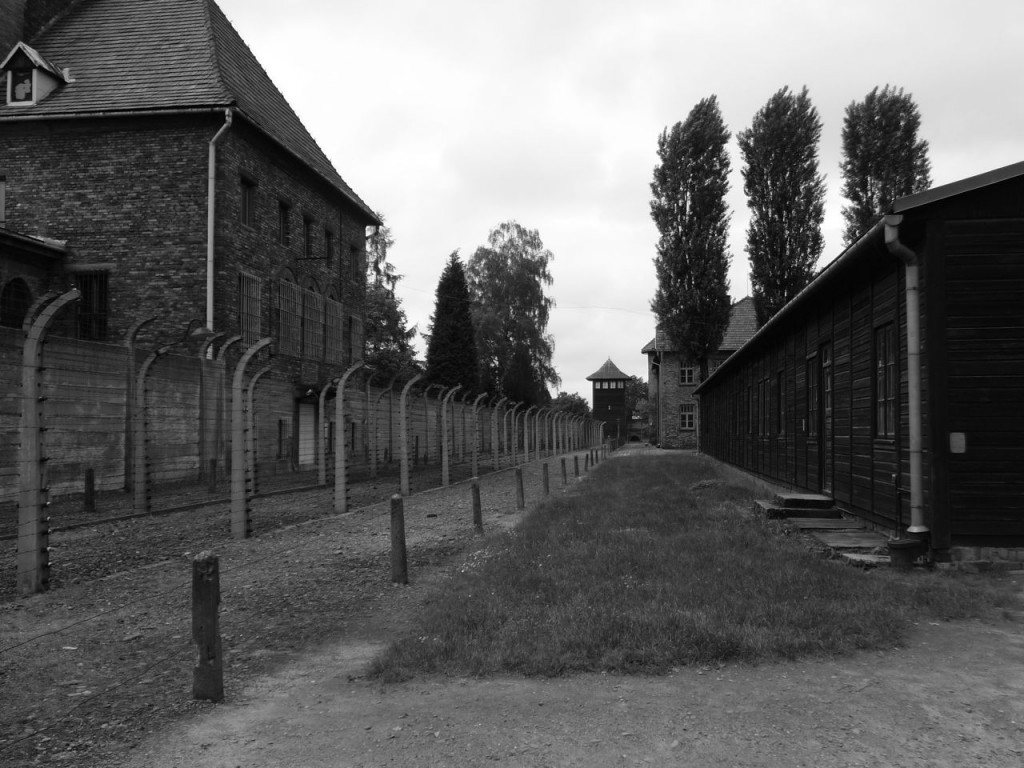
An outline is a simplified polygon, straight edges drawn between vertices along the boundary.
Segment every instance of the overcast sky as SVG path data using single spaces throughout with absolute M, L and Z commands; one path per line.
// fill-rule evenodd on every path
M 731 293 L 735 300 L 749 294 L 745 236 L 748 218 L 735 137 L 777 89 L 807 87 L 824 125 L 819 162 L 827 183 L 824 265 L 841 251 L 840 143 L 844 109 L 876 86 L 891 84 L 911 93 L 922 114 L 922 137 L 929 142 L 933 184 L 941 184 L 1024 160 L 1024 3 L 1019 0 L 928 0 L 831 2 L 827 0 L 518 0 L 492 3 L 485 0 L 217 0 L 343 177 L 372 208 L 384 215 L 397 241 L 390 258 L 404 278 L 397 289 L 410 322 L 425 330 L 433 311 L 435 288 L 448 255 L 457 248 L 465 263 L 497 224 L 510 219 L 538 232 L 553 256 L 551 296 L 556 302 L 549 328 L 556 342 L 554 361 L 564 390 L 590 397 L 589 376 L 610 357 L 625 373 L 646 377 L 646 360 L 639 350 L 653 337 L 655 321 L 649 307 L 656 285 L 653 264 L 657 232 L 648 212 L 659 132 L 685 118 L 698 100 L 715 93 L 731 135 Z

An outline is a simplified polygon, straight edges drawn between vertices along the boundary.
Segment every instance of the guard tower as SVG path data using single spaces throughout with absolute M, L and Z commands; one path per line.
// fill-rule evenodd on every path
M 631 378 L 622 372 L 609 358 L 600 369 L 586 378 L 593 383 L 593 415 L 596 420 L 604 422 L 603 437 L 607 439 L 626 440 L 628 428 L 628 415 L 626 411 L 626 384 Z

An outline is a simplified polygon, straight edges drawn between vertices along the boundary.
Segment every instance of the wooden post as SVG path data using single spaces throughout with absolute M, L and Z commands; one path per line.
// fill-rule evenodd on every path
M 516 498 L 516 508 L 520 510 L 525 509 L 525 503 L 523 483 L 523 475 L 521 467 L 515 467 L 515 474 Z
M 192 602 L 192 637 L 198 648 L 198 657 L 193 676 L 193 698 L 220 702 L 224 698 L 223 675 L 223 659 L 218 616 L 220 597 L 219 574 L 219 559 L 209 551 L 203 551 L 193 559 Z
M 396 494 L 391 497 L 391 574 L 392 582 L 396 584 L 408 584 L 407 558 L 404 519 L 404 507 L 402 495 Z
M 86 469 L 84 484 L 84 512 L 89 513 L 95 513 L 96 509 L 95 502 L 95 470 L 91 467 Z
M 549 481 L 549 470 L 548 463 L 544 462 L 542 466 L 542 478 L 543 492 L 544 496 L 548 496 L 550 494 Z
M 567 473 L 566 458 L 562 456 L 560 461 L 561 467 L 562 486 L 567 485 Z
M 482 515 L 481 497 L 480 492 L 479 479 L 474 477 L 471 484 L 473 515 L 473 522 L 476 533 L 481 535 L 484 533 Z

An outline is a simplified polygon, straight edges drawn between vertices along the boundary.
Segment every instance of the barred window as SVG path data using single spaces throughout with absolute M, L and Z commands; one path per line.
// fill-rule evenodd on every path
M 297 356 L 301 354 L 302 330 L 302 302 L 301 289 L 295 284 L 281 279 L 278 288 L 279 299 L 278 304 L 278 351 L 282 354 Z
M 324 300 L 326 324 L 325 334 L 326 338 L 326 362 L 338 364 L 343 361 L 344 352 L 343 348 L 344 338 L 344 317 L 341 303 L 334 299 L 328 298 Z
M 316 360 L 322 360 L 324 351 L 324 301 L 322 296 L 314 291 L 304 289 L 302 293 L 303 309 L 303 345 L 302 356 L 307 359 Z
M 239 329 L 245 345 L 250 346 L 259 340 L 262 336 L 261 322 L 262 318 L 262 280 L 258 277 L 243 271 L 239 273 L 238 288 L 238 307 Z
M 81 294 L 78 304 L 78 337 L 82 339 L 101 341 L 106 340 L 108 335 L 109 305 L 109 275 L 107 271 L 83 271 L 74 274 L 75 282 Z

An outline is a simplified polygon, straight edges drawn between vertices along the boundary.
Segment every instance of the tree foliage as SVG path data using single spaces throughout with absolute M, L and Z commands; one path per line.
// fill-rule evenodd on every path
M 448 386 L 461 385 L 464 393 L 478 390 L 478 365 L 475 338 L 471 313 L 471 301 L 465 271 L 457 251 L 451 254 L 439 281 L 436 291 L 435 312 L 431 319 L 431 328 L 426 357 L 426 380 Z
M 818 153 L 822 124 L 805 86 L 798 95 L 783 86 L 754 116 L 751 126 L 737 136 L 744 163 L 742 173 L 751 217 L 747 233 L 747 249 L 750 262 L 753 297 L 759 325 L 763 325 L 811 280 L 824 244 L 821 228 L 824 217 L 825 181 L 818 169 Z
M 478 247 L 466 267 L 473 307 L 481 390 L 506 395 L 512 400 L 542 406 L 551 400 L 547 385 L 557 386 L 560 380 L 552 364 L 554 341 L 547 331 L 548 317 L 555 302 L 544 293 L 553 281 L 548 268 L 553 256 L 544 246 L 537 230 L 526 229 L 514 221 L 508 221 L 491 230 L 487 245 Z
M 844 239 L 848 246 L 868 231 L 882 216 L 886 207 L 897 198 L 927 189 L 931 184 L 927 141 L 918 138 L 921 120 L 919 111 L 910 94 L 904 94 L 903 90 L 886 85 L 881 91 L 876 87 L 860 102 L 853 102 L 846 109 L 842 134 L 842 160 L 840 164 L 843 180 L 842 194 L 850 203 L 842 210 L 845 222 Z
M 627 414 L 638 415 L 645 418 L 648 414 L 649 409 L 648 392 L 648 382 L 641 378 L 636 376 L 630 376 L 630 380 L 625 383 L 625 397 Z
M 725 200 L 730 165 L 726 147 L 730 134 L 726 129 L 715 95 L 698 102 L 684 122 L 663 131 L 658 142 L 659 165 L 655 168 L 652 189 L 651 215 L 660 233 L 655 261 L 658 287 L 651 305 L 659 323 L 675 346 L 699 364 L 702 379 L 707 374 L 707 356 L 720 346 L 729 320 L 730 302 L 727 277 L 730 259 L 727 248 L 728 209 Z
M 394 242 L 389 229 L 385 226 L 381 226 L 367 238 L 366 335 L 366 350 L 364 361 L 379 377 L 389 379 L 396 376 L 401 380 L 408 379 L 420 371 L 420 365 L 416 359 L 413 344 L 417 331 L 415 327 L 409 329 L 406 315 L 394 290 L 402 277 L 387 260 L 387 251 Z
M 591 417 L 591 409 L 589 404 L 585 398 L 577 393 L 573 393 L 559 392 L 557 396 L 551 400 L 551 407 L 556 410 L 570 414 L 574 416 L 587 417 Z

